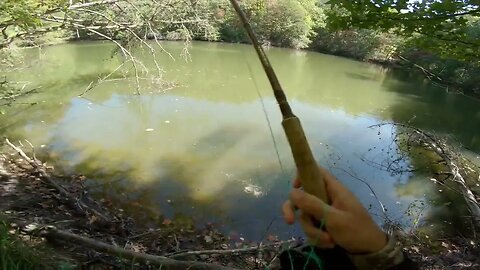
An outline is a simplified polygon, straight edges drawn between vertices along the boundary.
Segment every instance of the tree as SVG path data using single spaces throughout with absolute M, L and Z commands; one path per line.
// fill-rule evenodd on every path
M 131 51 L 133 47 L 142 47 L 149 52 L 158 72 L 154 80 L 161 82 L 161 68 L 156 59 L 155 50 L 162 47 L 158 41 L 168 35 L 189 41 L 196 36 L 203 35 L 206 39 L 215 38 L 216 34 L 210 24 L 211 12 L 207 12 L 205 7 L 210 3 L 206 0 L 191 1 L 175 0 L 166 1 L 152 0 L 90 0 L 86 1 L 62 0 L 3 0 L 0 4 L 0 29 L 2 33 L 0 40 L 0 53 L 5 53 L 5 48 L 9 47 L 15 40 L 22 39 L 35 38 L 43 34 L 64 30 L 72 36 L 77 38 L 102 39 L 112 42 L 117 48 L 113 53 L 120 52 L 124 60 L 120 67 L 113 72 L 101 78 L 96 82 L 92 82 L 85 92 L 89 91 L 121 68 L 133 72 L 139 94 L 140 76 L 150 73 Z M 156 41 L 156 46 L 145 40 L 152 39 Z
M 378 29 L 384 31 L 393 31 L 398 34 L 411 37 L 415 45 L 446 58 L 462 60 L 480 59 L 480 41 L 478 33 L 478 22 L 480 18 L 480 2 L 476 0 L 445 0 L 441 1 L 435 0 L 416 0 L 412 1 L 400 0 L 331 0 L 327 2 L 331 8 L 328 13 L 328 25 L 334 29 L 360 28 L 371 29 Z
M 247 0 L 241 2 L 243 8 L 259 39 L 265 43 L 277 46 L 299 48 L 306 48 L 310 43 L 314 28 L 323 22 L 323 12 L 316 0 L 279 0 L 275 1 L 255 0 Z M 221 39 L 225 41 L 244 42 L 248 42 L 248 39 L 239 20 L 226 0 L 222 7 L 226 11 L 220 26 Z
M 42 25 L 42 16 L 65 8 L 67 4 L 66 0 L 47 0 L 43 1 L 33 0 L 3 0 L 0 4 L 0 29 L 2 33 L 2 39 L 0 39 L 0 49 L 1 49 L 7 46 L 16 38 L 36 31 L 38 27 Z M 40 33 L 43 30 L 38 30 Z

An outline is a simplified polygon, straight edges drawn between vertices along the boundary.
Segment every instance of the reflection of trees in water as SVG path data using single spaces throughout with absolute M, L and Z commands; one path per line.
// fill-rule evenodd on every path
M 399 98 L 395 104 L 390 107 L 392 121 L 400 123 L 408 123 L 424 130 L 431 131 L 442 134 L 454 134 L 455 139 L 465 146 L 475 151 L 480 151 L 480 134 L 478 129 L 480 126 L 480 101 L 459 94 L 451 93 L 447 93 L 445 89 L 437 86 L 433 86 L 431 82 L 425 79 L 423 83 L 414 85 L 402 82 L 419 81 L 418 74 L 397 70 L 390 70 L 387 76 L 394 79 L 385 80 L 383 87 L 386 91 L 392 91 L 400 94 L 406 98 Z
M 416 138 L 418 135 L 415 130 L 407 127 L 392 125 L 391 134 L 392 146 L 382 152 L 394 152 L 390 159 L 386 157 L 380 168 L 388 171 L 394 174 L 409 174 L 410 176 L 406 182 L 396 182 L 397 193 L 401 196 L 413 196 L 419 198 L 430 206 L 423 221 L 424 229 L 428 231 L 433 231 L 433 235 L 442 236 L 452 234 L 472 233 L 472 219 L 464 198 L 457 185 L 452 178 L 451 170 L 445 163 L 443 159 L 432 151 L 425 148 L 426 147 L 420 138 Z M 424 209 L 423 203 L 414 205 L 405 212 L 416 222 L 418 217 L 420 217 Z M 380 128 L 379 124 L 376 128 Z
M 108 205 L 110 204 L 119 209 L 123 209 L 127 215 L 133 217 L 136 222 L 155 227 L 161 226 L 165 219 L 173 219 L 176 225 L 188 226 L 197 225 L 202 226 L 207 223 L 215 223 L 225 227 L 224 232 L 231 234 L 247 234 L 251 240 L 260 240 L 266 237 L 266 233 L 279 235 L 283 233 L 284 238 L 291 236 L 292 230 L 286 226 L 280 216 L 280 206 L 287 194 L 290 184 L 291 175 L 279 173 L 277 168 L 252 170 L 236 176 L 236 180 L 220 185 L 221 189 L 215 192 L 215 195 L 201 200 L 197 198 L 192 190 L 192 178 L 199 174 L 195 174 L 196 168 L 192 169 L 191 164 L 172 158 L 158 161 L 157 166 L 166 170 L 155 181 L 139 183 L 129 177 L 131 168 L 99 170 L 98 160 L 93 157 L 75 166 L 72 171 L 87 172 L 88 178 L 87 183 L 93 194 L 102 200 Z M 246 188 L 253 183 L 259 184 L 258 189 L 262 194 L 254 194 Z M 210 185 L 216 185 L 214 180 Z M 277 208 L 271 207 L 278 204 Z

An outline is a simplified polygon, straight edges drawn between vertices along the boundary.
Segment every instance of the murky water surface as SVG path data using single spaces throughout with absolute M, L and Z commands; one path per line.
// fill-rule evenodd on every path
M 288 194 L 295 169 L 280 123 L 280 114 L 272 96 L 270 87 L 251 47 L 244 45 L 196 43 L 189 49 L 189 62 L 182 57 L 183 43 L 167 42 L 163 46 L 175 59 L 162 52 L 156 56 L 163 71 L 163 81 L 151 80 L 156 71 L 148 53 L 136 53 L 149 70 L 149 74 L 140 73 L 140 96 L 134 95 L 136 86 L 131 69 L 126 80 L 121 75 L 132 67 L 127 64 L 107 80 L 79 98 L 93 81 L 114 71 L 123 60 L 108 43 L 90 43 L 75 43 L 24 51 L 28 67 L 8 73 L 8 77 L 42 86 L 37 93 L 18 102 L 39 102 L 32 106 L 19 104 L 6 110 L 0 121 L 4 135 L 15 138 L 27 138 L 60 167 L 70 172 L 85 174 L 94 190 L 143 222 L 159 224 L 166 218 L 199 224 L 214 222 L 220 224 L 226 233 L 244 235 L 253 240 L 259 240 L 267 234 L 277 234 L 286 237 L 299 234 L 298 230 L 284 225 L 280 217 L 280 205 Z M 423 209 L 421 202 L 434 207 L 420 215 L 438 218 L 439 225 L 456 219 L 445 202 L 427 175 L 407 173 L 393 175 L 379 165 L 388 158 L 395 159 L 391 144 L 395 129 L 390 126 L 372 129 L 368 126 L 386 122 L 406 123 L 442 135 L 447 135 L 471 150 L 470 156 L 475 159 L 480 151 L 480 117 L 479 102 L 463 96 L 448 94 L 421 79 L 373 65 L 316 53 L 273 48 L 268 54 L 285 88 L 293 109 L 302 121 L 316 157 L 360 197 L 380 223 L 383 219 L 379 205 L 368 186 L 358 179 L 366 181 L 386 207 L 390 217 L 407 226 L 412 226 L 412 219 L 405 218 L 405 213 L 415 201 L 418 209 Z M 404 165 L 408 165 L 415 157 L 406 157 Z M 174 82 L 176 87 L 170 88 L 167 82 Z

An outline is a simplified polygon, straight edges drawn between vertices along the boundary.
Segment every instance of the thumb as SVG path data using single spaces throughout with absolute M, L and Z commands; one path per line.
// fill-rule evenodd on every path
M 290 199 L 293 204 L 304 212 L 312 216 L 316 219 L 319 220 L 323 219 L 330 209 L 330 206 L 320 199 L 299 189 L 294 189 L 290 195 Z

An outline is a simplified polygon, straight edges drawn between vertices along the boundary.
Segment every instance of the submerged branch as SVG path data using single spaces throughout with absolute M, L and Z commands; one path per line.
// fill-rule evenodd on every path
M 480 204 L 471 190 L 467 185 L 466 181 L 464 177 L 460 171 L 460 167 L 457 163 L 456 158 L 447 147 L 446 145 L 441 142 L 433 136 L 415 127 L 406 124 L 394 123 L 384 123 L 371 126 L 369 128 L 375 127 L 379 127 L 387 125 L 392 125 L 407 128 L 411 130 L 419 136 L 419 140 L 422 145 L 435 153 L 443 160 L 453 176 L 453 181 L 458 184 L 461 193 L 467 205 L 467 206 L 473 217 L 477 226 L 480 227 Z

